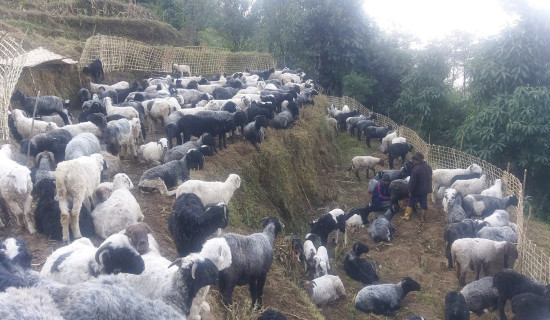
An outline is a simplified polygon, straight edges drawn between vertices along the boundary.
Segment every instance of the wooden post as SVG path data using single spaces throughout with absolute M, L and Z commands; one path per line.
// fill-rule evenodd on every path
M 429 134 L 428 141 L 428 145 L 432 144 L 431 143 L 431 134 Z
M 525 192 L 526 185 L 527 169 L 524 170 L 524 175 L 522 187 L 522 197 Z
M 524 228 L 524 233 L 526 233 L 528 228 L 529 222 L 531 218 L 532 212 L 532 208 L 530 204 L 529 206 L 529 211 L 527 220 L 524 225 L 523 230 Z
M 40 94 L 40 91 L 38 91 L 38 92 L 35 103 L 33 112 L 31 126 L 30 137 L 32 137 L 32 133 L 34 126 L 35 117 L 37 108 L 37 106 Z M 29 159 L 31 140 L 32 138 L 30 138 L 28 142 L 27 153 L 27 161 L 30 165 L 29 161 Z
M 460 149 L 460 151 L 462 151 L 463 141 L 463 136 L 461 136 Z

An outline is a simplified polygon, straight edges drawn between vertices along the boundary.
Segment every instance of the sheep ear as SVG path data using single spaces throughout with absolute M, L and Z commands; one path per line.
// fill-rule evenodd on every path
M 192 279 L 195 279 L 195 274 L 198 264 L 197 262 L 194 262 L 192 266 L 191 273 Z

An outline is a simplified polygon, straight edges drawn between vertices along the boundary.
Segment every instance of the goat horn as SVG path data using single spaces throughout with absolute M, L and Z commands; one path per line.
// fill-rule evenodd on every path
M 193 280 L 194 278 L 195 280 L 195 272 L 197 268 L 198 263 L 196 262 L 194 262 L 192 266 L 191 275 Z
M 95 259 L 97 263 L 100 263 L 99 258 L 103 251 L 107 250 L 111 242 L 109 242 L 99 248 L 98 249 L 96 252 Z
M 182 265 L 182 258 L 179 258 L 175 260 L 167 267 L 169 268 L 173 266 L 174 265 L 178 266 L 180 269 Z

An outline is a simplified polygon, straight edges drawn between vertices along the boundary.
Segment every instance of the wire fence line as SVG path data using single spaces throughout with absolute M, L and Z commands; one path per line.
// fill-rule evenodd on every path
M 415 150 L 423 153 L 426 160 L 433 169 L 446 168 L 465 168 L 474 163 L 478 164 L 482 168 L 491 184 L 496 179 L 501 179 L 505 193 L 509 195 L 513 194 L 517 196 L 519 202 L 517 206 L 512 206 L 507 209 L 511 218 L 515 220 L 518 227 L 518 248 L 519 256 L 514 266 L 515 270 L 544 283 L 550 283 L 550 257 L 537 248 L 536 244 L 528 238 L 524 228 L 524 212 L 523 208 L 524 202 L 524 189 L 521 181 L 512 174 L 499 168 L 488 162 L 461 151 L 451 148 L 427 143 L 413 130 L 404 126 L 400 126 L 389 118 L 381 114 L 375 113 L 377 117 L 377 123 L 381 125 L 390 125 L 397 131 L 399 136 L 405 137 Z M 350 97 L 339 97 L 327 96 L 330 103 L 338 107 L 347 105 L 352 109 L 357 109 L 362 114 L 367 115 L 373 112 Z
M 94 35 L 87 40 L 79 61 L 80 69 L 96 59 L 101 59 L 105 72 L 118 71 L 140 71 L 162 73 L 173 73 L 173 64 L 184 64 L 189 65 L 193 75 L 210 75 L 219 74 L 224 72 L 230 74 L 248 69 L 253 70 L 263 70 L 276 67 L 276 62 L 270 54 L 254 52 L 239 52 L 235 53 L 223 48 L 215 48 L 200 46 L 177 47 L 165 46 L 154 46 L 138 41 L 126 38 L 102 35 Z
M 25 60 L 25 51 L 20 42 L 6 34 L 0 34 L 0 125 L 1 131 L 0 136 L 0 140 L 5 141 L 9 139 L 8 118 L 8 113 L 11 95 L 16 85 L 22 71 Z

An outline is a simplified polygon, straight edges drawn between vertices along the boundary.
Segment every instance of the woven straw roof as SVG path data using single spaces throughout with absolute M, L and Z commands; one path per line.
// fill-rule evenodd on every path
M 48 64 L 75 64 L 78 62 L 71 59 L 55 53 L 41 47 L 30 51 L 25 54 L 25 62 L 22 67 L 32 67 L 43 64 L 47 63 Z M 5 60 L 0 60 L 0 64 L 6 64 Z

